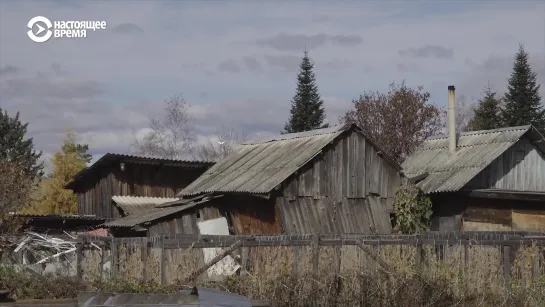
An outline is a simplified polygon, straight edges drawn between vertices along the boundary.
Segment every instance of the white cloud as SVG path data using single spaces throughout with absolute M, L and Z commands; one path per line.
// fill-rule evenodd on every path
M 58 148 L 66 127 L 71 127 L 90 145 L 93 154 L 99 155 L 109 151 L 125 152 L 132 141 L 133 133 L 144 133 L 149 117 L 161 111 L 163 100 L 180 91 L 189 102 L 201 140 L 213 136 L 221 125 L 245 131 L 251 136 L 268 136 L 281 130 L 286 120 L 295 87 L 297 65 L 302 55 L 301 45 L 307 44 L 316 69 L 317 80 L 330 123 L 336 124 L 340 115 L 350 108 L 350 100 L 367 90 L 386 90 L 390 82 L 407 78 L 407 85 L 422 85 L 432 93 L 432 102 L 446 103 L 446 85 L 455 83 L 459 95 L 476 96 L 489 81 L 501 90 L 509 76 L 512 58 L 520 43 L 525 44 L 542 84 L 545 77 L 545 5 L 539 2 L 495 3 L 491 5 L 465 2 L 452 6 L 447 3 L 410 4 L 403 2 L 378 2 L 327 4 L 261 2 L 257 4 L 232 1 L 215 5 L 191 2 L 137 1 L 130 4 L 123 2 L 85 2 L 69 6 L 49 1 L 33 2 L 0 2 L 0 107 L 11 112 L 21 111 L 21 117 L 30 123 L 29 129 L 39 148 L 49 154 Z M 25 34 L 27 21 L 35 15 L 43 15 L 55 20 L 107 20 L 107 30 L 90 32 L 88 39 L 51 41 L 43 44 L 32 43 Z M 414 58 L 406 58 L 399 54 L 404 50 Z

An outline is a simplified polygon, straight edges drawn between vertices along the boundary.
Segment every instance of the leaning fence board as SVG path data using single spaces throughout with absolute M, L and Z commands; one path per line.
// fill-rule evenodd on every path
M 212 259 L 212 260 L 196 270 L 189 274 L 187 278 L 184 279 L 184 282 L 188 282 L 192 281 L 211 267 L 223 259 L 223 258 L 237 249 L 242 246 L 242 241 L 237 241 L 222 252 Z
M 389 265 L 381 259 L 379 255 L 374 251 L 367 246 L 361 241 L 356 243 L 356 245 L 368 255 L 384 269 L 384 270 L 389 271 L 390 271 Z

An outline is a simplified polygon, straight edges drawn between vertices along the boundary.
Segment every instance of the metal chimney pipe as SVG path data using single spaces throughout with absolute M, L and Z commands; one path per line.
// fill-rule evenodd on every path
M 456 152 L 456 121 L 455 98 L 455 86 L 449 84 L 448 89 L 449 94 L 448 99 L 448 124 L 449 146 L 449 150 L 452 155 Z

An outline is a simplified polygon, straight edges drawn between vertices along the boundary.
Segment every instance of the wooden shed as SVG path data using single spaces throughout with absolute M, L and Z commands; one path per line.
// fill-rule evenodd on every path
M 535 128 L 529 125 L 525 126 L 462 133 L 456 137 L 454 150 L 449 150 L 449 135 L 443 135 L 430 138 L 418 147 L 415 152 L 401 164 L 407 177 L 417 178 L 416 185 L 432 198 L 434 214 L 432 230 L 448 231 L 452 230 L 477 231 L 497 230 L 514 231 L 545 231 L 545 137 Z
M 135 221 L 136 216 L 123 218 L 106 224 L 112 228 L 147 229 L 155 234 L 161 233 L 176 234 L 197 234 L 197 223 L 223 217 L 227 220 L 231 234 L 277 234 L 344 233 L 391 233 L 390 217 L 395 191 L 401 181 L 400 167 L 366 136 L 357 125 L 352 124 L 274 137 L 247 142 L 206 171 L 177 195 L 187 202 L 183 205 L 164 205 L 156 209 L 160 216 L 152 214 Z M 163 227 L 162 223 L 176 224 L 176 227 Z M 189 204 L 187 199 L 193 199 Z
M 201 175 L 209 167 L 215 162 L 190 161 L 153 158 L 107 153 L 91 166 L 79 172 L 65 188 L 70 189 L 77 195 L 79 215 L 93 215 L 101 218 L 114 219 L 125 215 L 113 201 L 111 197 L 120 196 L 162 197 L 164 202 L 175 196 L 186 186 Z

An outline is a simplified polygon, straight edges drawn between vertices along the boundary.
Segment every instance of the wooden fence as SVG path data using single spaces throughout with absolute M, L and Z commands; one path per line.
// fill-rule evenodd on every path
M 291 268 L 292 274 L 300 274 L 302 266 L 308 265 L 310 274 L 320 274 L 320 264 L 329 271 L 339 275 L 341 271 L 341 262 L 346 267 L 362 265 L 388 271 L 392 269 L 392 264 L 381 250 L 391 248 L 399 251 L 400 257 L 410 254 L 409 263 L 416 270 L 424 270 L 434 261 L 445 261 L 449 258 L 457 260 L 456 265 L 465 268 L 471 266 L 474 261 L 484 261 L 482 256 L 476 252 L 487 250 L 494 252 L 492 256 L 488 255 L 487 265 L 498 266 L 502 273 L 506 291 L 510 292 L 510 283 L 514 277 L 524 284 L 541 276 L 545 265 L 543 254 L 545 243 L 545 233 L 517 232 L 451 232 L 449 233 L 428 233 L 420 235 L 364 235 L 354 234 L 332 235 L 245 235 L 223 236 L 211 235 L 138 238 L 122 238 L 82 237 L 77 240 L 77 275 L 83 279 L 84 273 L 98 267 L 98 278 L 122 278 L 122 270 L 131 272 L 138 278 L 145 280 L 154 279 L 162 284 L 167 284 L 175 280 L 190 283 L 196 280 L 212 266 L 227 255 L 237 255 L 242 273 L 255 269 L 263 255 L 259 256 L 259 249 L 266 249 L 274 267 L 280 264 L 280 256 L 271 257 L 272 249 L 290 250 Z M 206 264 L 202 258 L 203 248 L 220 248 L 224 250 Z M 168 263 L 181 254 L 187 259 L 174 266 Z M 331 257 L 321 263 L 323 250 L 330 250 Z M 357 260 L 348 265 L 346 259 L 348 254 L 353 254 Z M 98 258 L 93 265 L 87 261 L 91 254 Z M 99 258 L 92 244 L 101 248 Z M 520 267 L 520 273 L 513 274 L 514 265 Z M 110 270 L 104 271 L 105 263 L 110 263 Z M 527 251 L 517 256 L 517 252 L 523 249 Z M 129 265 L 129 257 L 133 257 L 132 266 Z M 361 257 L 366 258 L 362 263 Z

